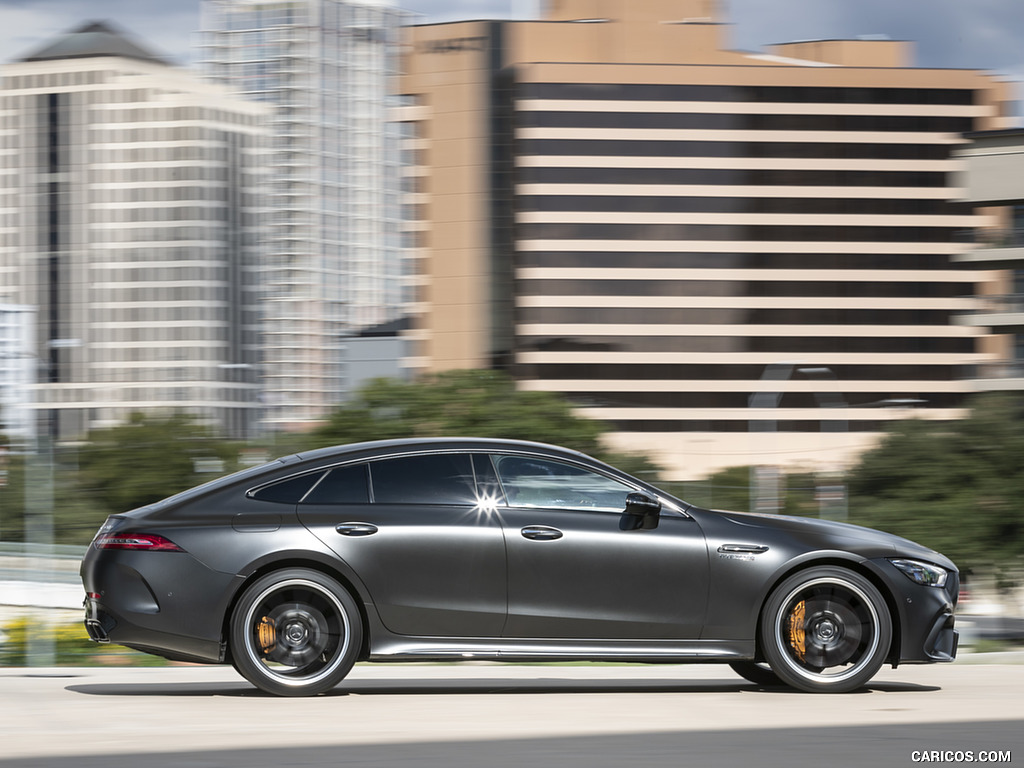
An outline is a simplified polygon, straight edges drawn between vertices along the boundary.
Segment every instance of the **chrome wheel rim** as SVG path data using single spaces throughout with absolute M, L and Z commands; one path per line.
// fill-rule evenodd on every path
M 350 645 L 350 626 L 347 612 L 336 595 L 322 585 L 310 580 L 295 578 L 270 585 L 253 600 L 244 618 L 246 653 L 263 675 L 285 685 L 306 686 L 327 678 L 343 661 Z
M 783 600 L 774 623 L 774 637 L 784 662 L 793 672 L 810 681 L 837 683 L 857 675 L 876 655 L 880 641 L 880 619 L 874 603 L 863 590 L 851 582 L 836 578 L 820 578 L 798 585 Z

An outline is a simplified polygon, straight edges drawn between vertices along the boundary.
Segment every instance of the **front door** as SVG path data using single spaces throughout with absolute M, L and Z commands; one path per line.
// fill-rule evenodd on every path
M 577 465 L 522 455 L 493 455 L 493 459 L 509 506 L 500 510 L 507 548 L 509 605 L 504 636 L 520 638 L 639 639 L 699 639 L 706 610 L 708 587 L 708 561 L 704 536 L 695 520 L 678 511 L 663 509 L 657 528 L 628 530 L 622 523 L 626 496 L 635 489 L 616 479 Z

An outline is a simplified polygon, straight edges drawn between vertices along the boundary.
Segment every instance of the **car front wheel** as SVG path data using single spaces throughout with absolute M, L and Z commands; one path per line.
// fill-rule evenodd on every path
M 761 641 L 765 658 L 771 669 L 784 683 L 801 690 L 812 692 L 848 692 L 863 686 L 877 673 L 888 654 L 892 635 L 892 621 L 884 599 L 871 582 L 853 571 L 838 567 L 816 567 L 794 574 L 779 585 L 765 604 L 761 624 Z
M 243 677 L 262 690 L 279 696 L 301 696 L 314 695 L 331 689 L 347 675 L 357 658 L 362 643 L 362 628 L 358 607 L 349 593 L 335 580 L 317 571 L 295 568 L 270 573 L 257 580 L 243 594 L 232 613 L 230 629 L 230 649 L 233 664 Z

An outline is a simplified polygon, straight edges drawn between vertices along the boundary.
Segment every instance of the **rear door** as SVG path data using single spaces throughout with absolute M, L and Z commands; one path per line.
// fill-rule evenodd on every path
M 299 519 L 356 572 L 363 581 L 386 628 L 395 634 L 455 637 L 499 637 L 506 613 L 505 543 L 500 525 L 481 503 L 471 454 L 451 452 L 395 457 L 335 468 L 303 500 L 298 506 Z

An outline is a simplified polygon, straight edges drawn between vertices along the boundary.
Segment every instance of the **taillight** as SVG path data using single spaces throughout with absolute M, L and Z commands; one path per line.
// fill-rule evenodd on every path
M 114 549 L 144 551 L 163 551 L 184 552 L 181 548 L 163 536 L 152 534 L 107 533 L 98 535 L 93 543 L 97 549 Z

